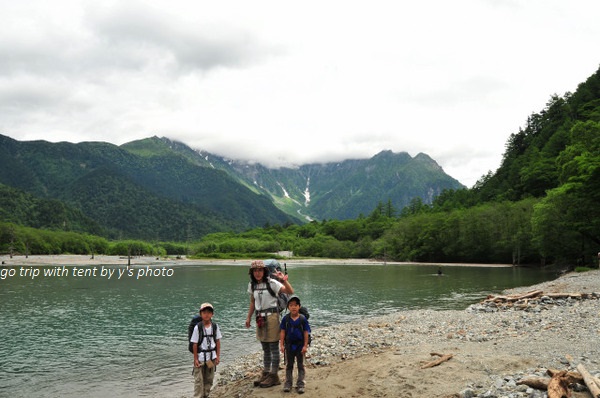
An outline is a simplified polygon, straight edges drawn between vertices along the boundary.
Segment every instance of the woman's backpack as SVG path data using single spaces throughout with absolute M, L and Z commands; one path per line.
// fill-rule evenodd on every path
M 267 277 L 277 280 L 283 282 L 274 276 L 277 271 L 282 272 L 282 269 L 279 262 L 274 259 L 268 259 L 263 261 L 265 265 L 267 272 Z M 271 295 L 277 298 L 278 306 L 278 311 L 281 313 L 285 312 L 290 295 L 285 293 L 280 293 L 276 296 L 271 287 L 267 282 L 267 289 Z

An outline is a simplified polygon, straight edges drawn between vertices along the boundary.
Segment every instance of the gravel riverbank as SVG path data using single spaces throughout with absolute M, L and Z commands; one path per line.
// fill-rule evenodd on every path
M 593 374 L 600 376 L 600 270 L 581 273 L 571 273 L 552 281 L 533 286 L 513 289 L 504 293 L 511 295 L 540 289 L 545 293 L 586 293 L 587 298 L 583 299 L 545 297 L 539 300 L 531 300 L 520 306 L 503 310 L 477 303 L 462 311 L 412 310 L 377 318 L 366 319 L 362 322 L 317 329 L 313 331 L 313 343 L 307 356 L 306 397 L 334 398 L 341 397 L 530 397 L 543 398 L 546 392 L 516 384 L 524 376 L 544 376 L 546 369 L 571 370 L 580 362 Z M 252 381 L 260 373 L 261 354 L 257 353 L 218 367 L 218 380 L 211 394 L 211 398 L 230 397 L 272 397 L 289 396 L 280 386 L 264 389 L 252 387 Z M 450 360 L 432 368 L 421 369 L 421 365 L 435 359 L 430 353 L 453 354 Z M 585 387 L 579 386 L 574 389 L 572 396 L 576 398 L 592 397 Z M 574 358 L 572 364 L 567 360 L 567 356 Z

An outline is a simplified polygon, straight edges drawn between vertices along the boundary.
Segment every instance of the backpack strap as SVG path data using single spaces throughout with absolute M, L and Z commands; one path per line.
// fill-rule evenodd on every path
M 266 282 L 262 282 L 266 284 L 266 289 L 273 297 L 277 297 L 277 296 L 274 291 L 270 284 L 270 282 L 272 278 L 268 277 L 266 278 Z M 252 291 L 254 292 L 257 288 L 257 283 L 252 282 L 251 285 Z M 265 290 L 265 288 L 261 289 L 259 289 L 257 290 Z
M 202 352 L 204 355 L 204 362 L 207 363 L 207 353 L 211 352 L 216 351 L 216 337 L 218 330 L 218 326 L 215 322 L 211 322 L 211 334 L 205 334 L 204 326 L 202 322 L 200 322 L 197 324 L 199 332 L 198 349 L 198 353 Z M 206 338 L 207 344 L 208 349 L 200 349 L 202 342 L 204 338 Z M 212 336 L 213 344 L 211 344 L 210 339 Z M 211 357 L 212 360 L 212 354 Z
M 266 283 L 267 289 L 269 292 L 273 297 L 277 297 L 277 296 L 273 290 L 270 283 L 271 279 L 270 277 L 268 278 Z
M 267 290 L 271 296 L 278 299 L 278 298 L 270 284 L 271 278 L 267 278 L 267 282 L 264 282 L 266 286 L 266 288 L 257 288 L 257 283 L 256 285 L 253 281 L 251 285 L 252 289 L 252 293 L 253 292 L 257 290 Z M 256 314 L 261 313 L 275 313 L 275 312 L 279 313 L 280 311 L 278 305 L 274 307 L 270 308 L 259 311 L 257 309 L 255 312 Z
M 289 340 L 290 323 L 291 319 L 290 314 L 289 313 L 284 316 L 285 322 L 285 328 L 286 334 L 285 338 L 286 344 Z M 304 344 L 304 324 L 306 320 L 306 318 L 303 314 L 299 314 L 300 325 L 299 329 L 300 329 L 302 336 L 302 340 Z

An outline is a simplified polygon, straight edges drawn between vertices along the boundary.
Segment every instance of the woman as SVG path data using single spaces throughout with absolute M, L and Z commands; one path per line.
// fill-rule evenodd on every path
M 279 271 L 274 274 L 274 278 L 268 277 L 264 262 L 260 260 L 256 260 L 251 263 L 249 272 L 250 278 L 248 289 L 250 296 L 250 304 L 245 324 L 248 329 L 251 324 L 251 316 L 255 316 L 257 326 L 256 335 L 262 346 L 264 368 L 261 378 L 254 382 L 254 386 L 269 387 L 281 384 L 278 375 L 279 364 L 280 360 L 279 349 L 280 318 L 277 303 L 277 295 L 281 293 L 293 294 L 294 291 L 288 280 L 288 276 Z

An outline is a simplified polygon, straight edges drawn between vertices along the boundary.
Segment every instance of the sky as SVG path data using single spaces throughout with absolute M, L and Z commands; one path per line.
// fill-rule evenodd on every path
M 26 1 L 0 0 L 0 134 L 22 141 L 43 139 L 52 142 L 106 141 L 117 145 L 153 136 L 166 137 L 221 156 L 277 167 L 372 157 L 383 150 L 428 154 L 451 176 L 470 188 L 486 173 L 498 169 L 509 136 L 525 126 L 529 115 L 542 111 L 552 96 L 572 92 L 600 67 L 600 2 L 596 0 L 530 0 L 312 1 L 214 1 L 160 0 L 132 1 L 30 0 Z

